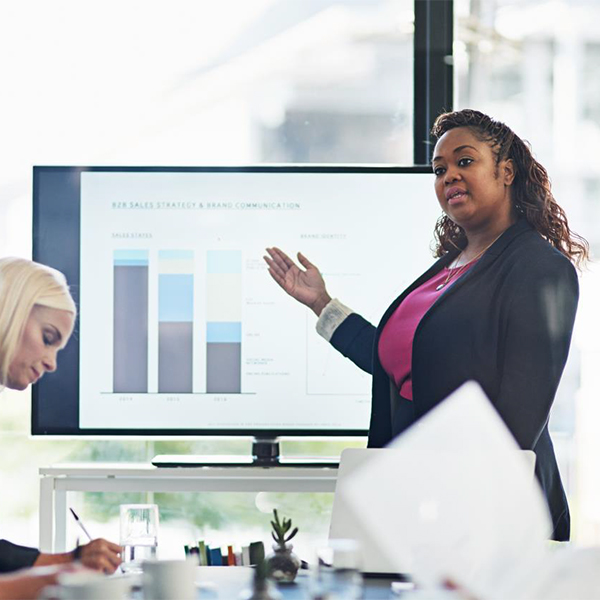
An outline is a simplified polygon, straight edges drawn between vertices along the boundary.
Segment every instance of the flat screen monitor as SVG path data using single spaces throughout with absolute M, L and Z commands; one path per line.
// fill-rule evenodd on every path
M 61 270 L 66 275 L 79 310 L 75 331 L 66 348 L 59 355 L 57 372 L 45 375 L 33 388 L 32 427 L 33 435 L 180 436 L 224 435 L 265 437 L 286 436 L 359 436 L 368 433 L 371 379 L 315 332 L 316 315 L 287 295 L 270 277 L 263 259 L 266 246 L 277 246 L 292 255 L 300 251 L 320 268 L 331 294 L 375 324 L 392 299 L 432 262 L 433 226 L 440 212 L 433 190 L 433 176 L 427 168 L 297 166 L 140 168 L 128 167 L 35 167 L 33 193 L 33 259 Z

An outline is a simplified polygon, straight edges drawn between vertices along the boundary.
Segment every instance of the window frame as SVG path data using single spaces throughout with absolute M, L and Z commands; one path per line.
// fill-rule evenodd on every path
M 454 0 L 414 0 L 414 67 L 413 162 L 415 166 L 430 164 L 434 142 L 430 132 L 436 118 L 440 113 L 453 110 L 453 46 L 454 24 Z

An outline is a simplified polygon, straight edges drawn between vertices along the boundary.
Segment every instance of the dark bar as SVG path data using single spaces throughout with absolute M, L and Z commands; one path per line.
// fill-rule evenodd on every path
M 225 343 L 209 342 L 207 345 L 207 393 L 241 393 L 241 343 Z
M 114 265 L 114 328 L 113 351 L 113 392 L 118 393 L 146 393 L 148 389 L 148 266 L 122 266 Z
M 193 322 L 159 322 L 159 353 L 158 392 L 163 393 L 191 393 L 193 389 L 193 364 L 191 358 L 193 354 Z

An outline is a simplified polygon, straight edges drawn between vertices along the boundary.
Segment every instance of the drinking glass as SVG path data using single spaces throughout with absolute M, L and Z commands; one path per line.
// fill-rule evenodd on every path
M 120 544 L 123 548 L 122 555 L 122 567 L 125 572 L 141 572 L 143 560 L 152 560 L 156 558 L 158 531 L 158 507 L 154 504 L 127 504 L 120 506 Z
M 357 541 L 349 539 L 330 540 L 327 546 L 320 548 L 316 551 L 315 562 L 311 570 L 310 583 L 310 597 L 314 600 L 357 600 L 363 597 L 362 592 L 363 582 L 361 572 L 362 557 L 360 547 Z

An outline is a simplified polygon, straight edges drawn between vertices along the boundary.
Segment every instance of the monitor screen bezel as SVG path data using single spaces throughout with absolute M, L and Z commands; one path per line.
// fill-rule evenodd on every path
M 208 166 L 33 166 L 33 260 L 53 267 L 66 274 L 75 302 L 79 308 L 80 263 L 79 256 L 81 246 L 79 189 L 81 172 L 131 172 L 192 173 L 199 172 L 234 173 L 325 173 L 329 174 L 360 173 L 367 175 L 388 174 L 431 174 L 431 168 L 425 166 L 365 165 L 287 165 Z M 59 393 L 66 384 L 79 400 L 79 314 L 73 335 L 59 358 L 59 370 L 32 386 L 31 436 L 56 436 L 82 438 L 136 438 L 161 439 L 225 437 L 246 437 L 265 438 L 288 437 L 334 438 L 362 437 L 368 435 L 368 429 L 221 429 L 96 429 L 67 426 L 41 426 L 39 422 L 41 397 Z M 52 212 L 55 207 L 42 206 L 40 195 L 40 175 L 55 173 L 74 177 L 73 185 L 77 191 L 77 202 L 70 201 L 68 214 L 60 210 Z M 56 239 L 48 229 L 48 218 L 57 218 L 75 233 L 67 239 Z M 70 250 L 57 252 L 58 244 L 66 245 Z M 74 375 L 69 373 L 69 369 L 75 369 Z M 78 411 L 76 417 L 79 424 Z

